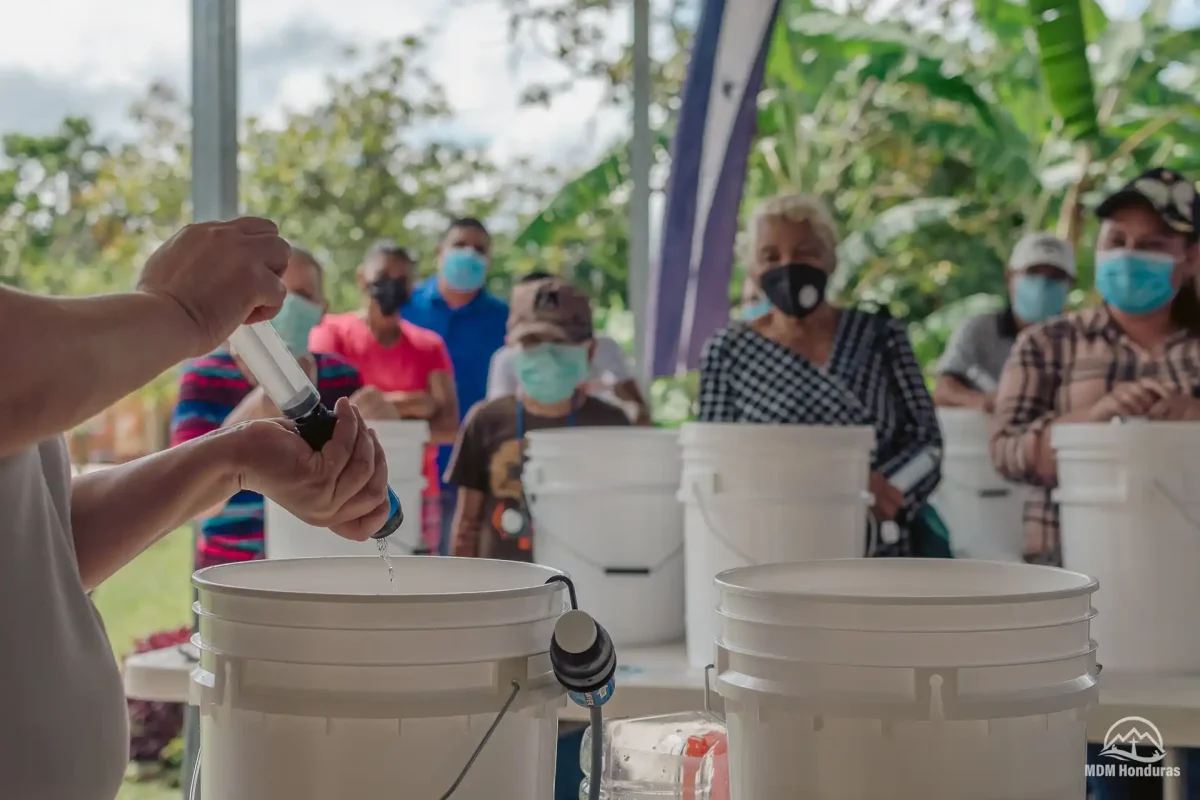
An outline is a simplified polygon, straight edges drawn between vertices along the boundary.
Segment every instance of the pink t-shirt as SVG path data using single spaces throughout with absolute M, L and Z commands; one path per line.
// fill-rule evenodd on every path
M 436 372 L 453 373 L 452 363 L 444 342 L 438 334 L 405 321 L 400 321 L 400 337 L 390 346 L 381 345 L 357 312 L 327 315 L 310 334 L 309 346 L 313 352 L 332 353 L 342 357 L 358 370 L 365 385 L 372 385 L 384 392 L 417 392 L 430 390 L 430 376 Z M 438 490 L 437 446 L 426 447 L 425 460 L 426 494 L 436 494 Z

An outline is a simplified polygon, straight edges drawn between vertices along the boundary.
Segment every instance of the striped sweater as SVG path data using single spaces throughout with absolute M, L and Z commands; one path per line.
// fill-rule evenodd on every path
M 171 422 L 171 445 L 175 445 L 219 429 L 226 418 L 251 391 L 252 387 L 227 350 L 218 350 L 186 364 L 181 375 L 178 400 Z M 242 490 L 230 499 L 218 515 L 203 520 L 196 558 L 197 568 L 223 563 L 261 558 L 263 554 L 263 497 L 257 493 Z M 317 386 L 323 402 L 331 409 L 338 398 L 350 396 L 362 386 L 359 372 L 337 355 L 315 354 L 318 375 Z

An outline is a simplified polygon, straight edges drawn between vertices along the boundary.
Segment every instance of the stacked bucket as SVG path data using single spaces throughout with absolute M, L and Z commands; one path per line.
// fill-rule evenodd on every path
M 643 646 L 675 642 L 684 631 L 684 565 L 682 512 L 677 499 L 681 469 L 677 432 L 638 428 L 568 428 L 530 432 L 523 484 L 533 521 L 534 561 L 569 573 L 580 596 L 618 646 Z
M 1085 794 L 1086 711 L 1097 696 L 1095 646 L 1089 635 L 1095 579 L 1062 570 L 1001 562 L 902 559 L 855 559 L 743 568 L 718 575 L 716 691 L 723 697 L 728 728 L 731 796 L 740 800 L 770 800 L 787 797 L 820 800 L 873 800 L 883 797 L 919 800 L 1080 800 Z

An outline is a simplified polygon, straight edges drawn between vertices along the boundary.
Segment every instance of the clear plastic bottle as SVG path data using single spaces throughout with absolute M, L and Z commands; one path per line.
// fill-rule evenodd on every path
M 604 771 L 600 779 L 602 800 L 729 800 L 729 781 L 725 725 L 708 715 L 697 712 L 644 718 L 611 720 L 604 724 Z M 582 738 L 581 759 L 585 775 L 580 792 L 580 800 L 587 800 L 590 781 L 590 756 L 593 731 L 589 729 Z

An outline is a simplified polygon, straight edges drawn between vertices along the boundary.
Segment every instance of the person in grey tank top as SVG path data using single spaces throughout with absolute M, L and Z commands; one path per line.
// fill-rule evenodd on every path
M 288 262 L 289 248 L 268 220 L 245 218 L 226 223 L 203 223 L 186 227 L 149 257 L 136 291 L 97 297 L 51 299 L 0 287 L 0 404 L 6 415 L 0 427 L 0 735 L 0 795 L 7 800 L 114 800 L 128 759 L 127 711 L 120 676 L 100 618 L 87 593 L 168 531 L 244 488 L 263 493 L 308 522 L 355 540 L 367 540 L 388 519 L 387 472 L 380 445 L 349 401 L 339 400 L 334 438 L 315 454 L 283 420 L 260 420 L 225 429 L 138 461 L 73 479 L 62 435 L 180 361 L 212 351 L 241 323 L 265 320 L 276 314 L 286 293 L 279 277 Z
M 1000 376 L 1018 335 L 1023 329 L 1061 315 L 1076 275 L 1076 262 L 1073 249 L 1068 242 L 1050 234 L 1029 234 L 1020 240 L 1011 254 L 1005 274 L 1010 304 L 1000 311 L 980 315 L 967 319 L 951 336 L 936 369 L 938 376 L 933 397 L 937 406 L 981 409 L 991 414 Z

